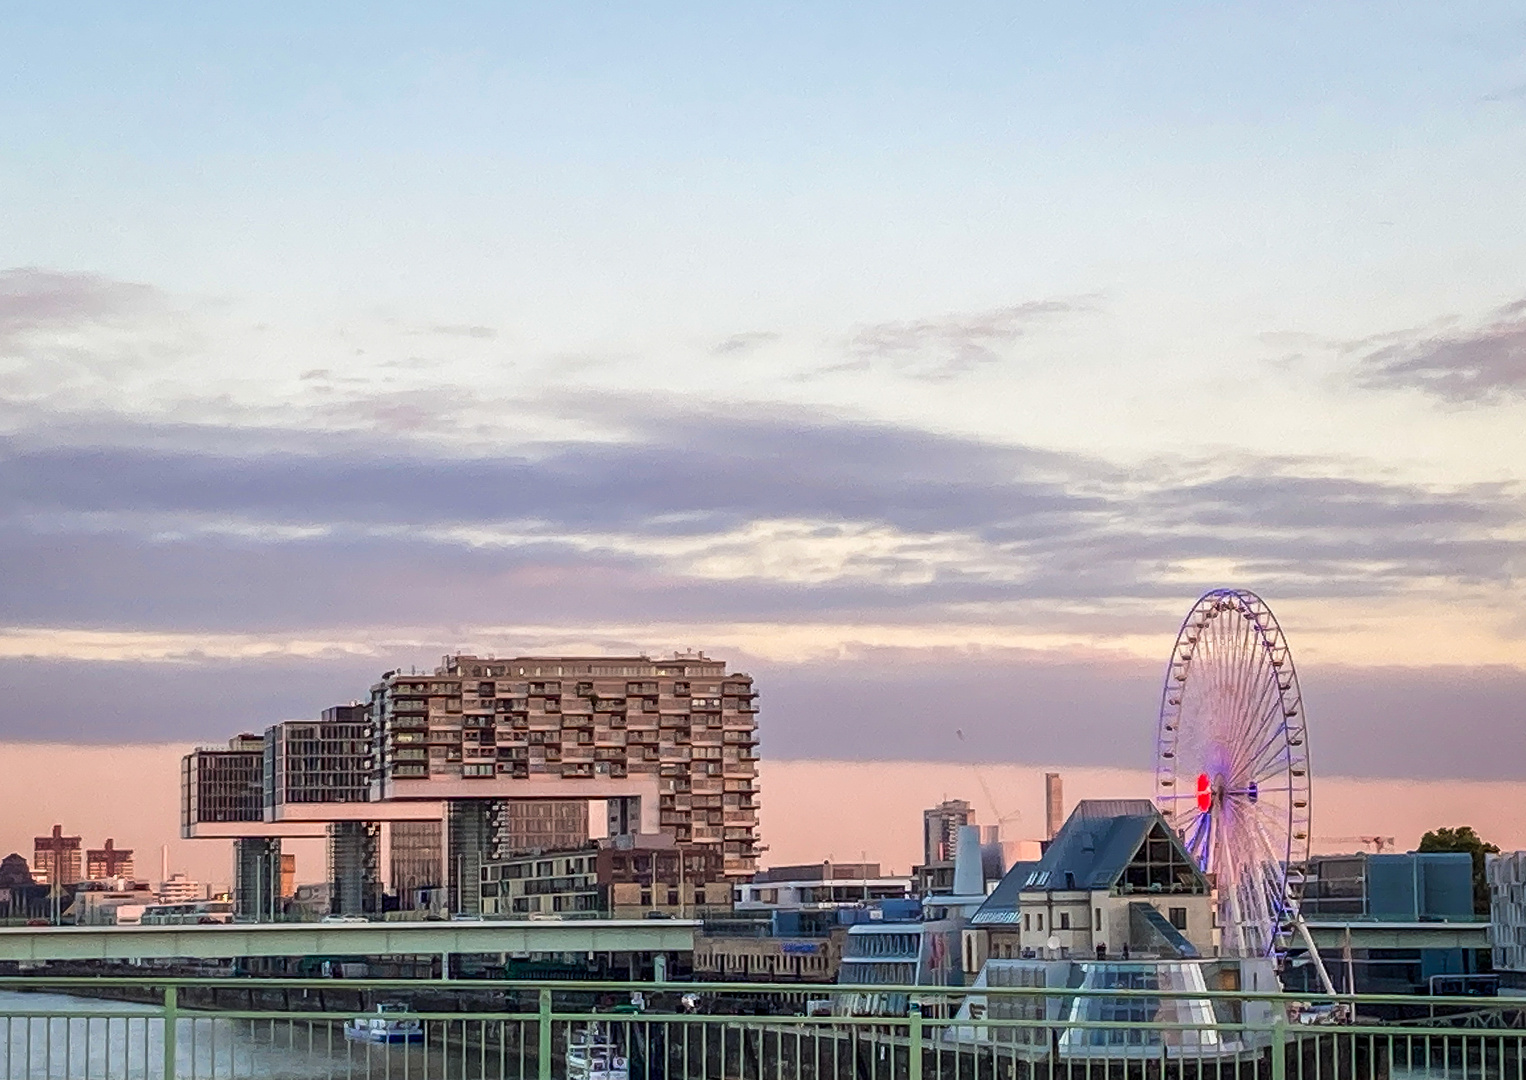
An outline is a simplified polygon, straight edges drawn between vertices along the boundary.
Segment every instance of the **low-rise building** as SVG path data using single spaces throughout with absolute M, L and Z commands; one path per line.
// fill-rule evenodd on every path
M 143 909 L 154 903 L 155 897 L 147 883 L 119 882 L 113 884 L 94 882 L 81 886 L 75 893 L 72 904 L 63 913 L 64 920 L 82 926 L 100 926 L 126 924 L 136 922 Z
M 754 910 L 706 920 L 703 932 L 696 937 L 692 965 L 695 978 L 717 981 L 748 981 L 830 983 L 836 980 L 843 944 L 849 924 L 838 910 L 814 911 Z
M 1482 950 L 1464 947 L 1448 929 L 1449 924 L 1465 931 L 1477 928 L 1483 919 L 1473 914 L 1472 857 L 1465 853 L 1380 853 L 1361 853 L 1315 856 L 1308 861 L 1300 910 L 1320 946 L 1323 963 L 1336 988 L 1342 992 L 1379 993 L 1429 993 L 1433 979 L 1464 980 L 1477 986 Z M 1284 979 L 1289 991 L 1317 990 L 1314 967 L 1302 961 L 1307 951 L 1301 939 L 1293 940 Z M 1380 947 L 1370 945 L 1375 935 L 1384 938 Z
M 978 972 L 989 958 L 1062 960 L 1119 957 L 1185 959 L 1216 955 L 1218 940 L 1211 884 L 1153 804 L 1147 800 L 1084 800 L 1077 805 L 1040 860 L 1015 864 L 970 920 L 963 945 L 965 971 Z
M 207 899 L 209 894 L 207 885 L 193 879 L 180 871 L 172 874 L 160 884 L 157 894 L 159 901 L 163 903 L 182 903 Z
M 836 863 L 825 861 L 821 863 L 774 867 L 758 872 L 751 881 L 735 887 L 735 902 L 738 910 L 761 909 L 805 909 L 865 905 L 888 899 L 903 899 L 912 896 L 911 878 L 883 874 L 879 863 Z
M 655 916 L 697 918 L 731 911 L 732 887 L 725 877 L 722 855 L 711 846 L 679 844 L 668 834 L 627 834 L 557 851 L 523 853 L 484 864 L 481 869 L 482 914 L 514 918 L 548 914 L 636 918 Z

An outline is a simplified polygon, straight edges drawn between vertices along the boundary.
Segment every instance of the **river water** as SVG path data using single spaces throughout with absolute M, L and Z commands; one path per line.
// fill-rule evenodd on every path
M 534 1056 L 521 1057 L 518 1045 L 536 1046 L 533 1023 L 504 1040 L 495 1021 L 464 1020 L 458 1021 L 429 1023 L 425 1044 L 385 1046 L 345 1039 L 340 1024 L 316 1020 L 238 1020 L 182 1013 L 176 1027 L 176 1080 L 285 1080 L 500 1080 L 536 1076 Z M 156 1007 L 45 993 L 24 993 L 0 990 L 0 1077 L 4 1080 L 163 1080 L 163 1024 Z M 1423 1065 L 1392 1068 L 1390 1079 L 1429 1077 L 1433 1080 L 1468 1080 L 1489 1075 L 1475 1064 L 1471 1070 L 1437 1064 L 1428 1070 Z M 67 1014 L 36 1017 L 27 1013 Z
M 429 1040 L 421 1045 L 380 1045 L 346 1039 L 338 1023 L 302 1020 L 236 1020 L 182 1013 L 176 1027 L 176 1080 L 233 1080 L 237 1078 L 290 1078 L 294 1080 L 472 1080 L 535 1075 L 534 1061 L 522 1062 L 517 1049 L 485 1048 L 480 1038 L 482 1023 L 468 1020 L 471 1044 L 463 1049 L 460 1022 L 451 1022 L 448 1041 L 442 1023 L 429 1024 Z M 7 1080 L 164 1080 L 163 1053 L 164 1024 L 155 1007 L 44 993 L 0 992 L 0 1078 Z M 47 1017 L 24 1015 L 39 1012 L 69 1014 Z

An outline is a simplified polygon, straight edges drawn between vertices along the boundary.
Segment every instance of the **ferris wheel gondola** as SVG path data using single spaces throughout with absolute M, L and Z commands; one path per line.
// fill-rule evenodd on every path
M 1156 804 L 1216 886 L 1222 951 L 1228 955 L 1272 957 L 1281 961 L 1296 930 L 1307 936 L 1298 914 L 1310 844 L 1310 775 L 1306 725 L 1298 680 L 1286 639 L 1270 608 L 1254 592 L 1218 588 L 1198 599 L 1181 626 L 1167 669 L 1158 725 L 1156 772 Z M 1311 945 L 1311 957 L 1326 982 L 1323 967 Z

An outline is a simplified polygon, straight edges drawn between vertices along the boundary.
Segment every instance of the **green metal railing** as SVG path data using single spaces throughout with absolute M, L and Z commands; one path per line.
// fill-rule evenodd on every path
M 516 982 L 461 980 L 144 979 L 0 977 L 0 1076 L 12 1080 L 211 1080 L 282 1077 L 304 1080 L 615 1080 L 592 1067 L 600 1044 L 625 1061 L 629 1080 L 1001 1080 L 1122 1077 L 1305 1080 L 1507 1077 L 1526 1080 L 1526 999 L 1346 996 L 1317 1007 L 1289 995 L 1204 991 L 808 986 L 763 984 Z M 418 1042 L 386 1044 L 347 1037 L 345 1022 L 395 999 L 418 1024 Z

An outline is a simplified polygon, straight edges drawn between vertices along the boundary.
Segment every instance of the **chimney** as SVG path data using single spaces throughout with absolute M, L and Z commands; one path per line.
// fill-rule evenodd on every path
M 956 845 L 954 875 L 952 893 L 956 896 L 984 896 L 984 881 L 981 861 L 980 834 L 978 826 L 965 825 L 958 828 Z
M 1063 825 L 1064 819 L 1064 808 L 1061 777 L 1059 773 L 1045 773 L 1045 809 L 1046 839 L 1052 840 Z

